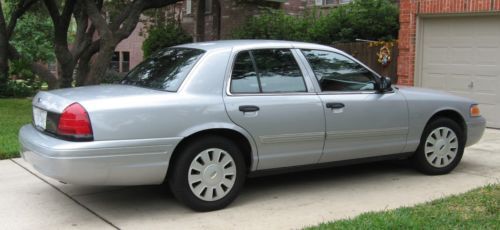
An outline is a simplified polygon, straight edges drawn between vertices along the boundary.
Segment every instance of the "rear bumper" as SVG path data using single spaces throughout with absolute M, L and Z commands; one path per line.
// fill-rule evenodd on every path
M 478 142 L 481 138 L 482 137 L 485 130 L 486 125 L 486 121 L 484 117 L 474 117 L 476 118 L 471 118 L 467 123 L 467 139 L 466 146 L 470 146 Z
M 165 138 L 110 141 L 73 142 L 57 139 L 44 134 L 35 129 L 31 124 L 21 127 L 19 134 L 19 140 L 22 147 L 21 154 L 24 160 L 31 164 L 38 171 L 47 176 L 66 183 L 85 185 L 132 185 L 161 184 L 165 178 L 171 154 L 181 138 Z

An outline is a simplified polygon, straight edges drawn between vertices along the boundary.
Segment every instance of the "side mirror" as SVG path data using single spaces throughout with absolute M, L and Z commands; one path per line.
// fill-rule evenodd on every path
M 380 84 L 379 89 L 381 92 L 390 91 L 392 90 L 392 83 L 391 78 L 387 77 L 382 77 L 380 80 Z

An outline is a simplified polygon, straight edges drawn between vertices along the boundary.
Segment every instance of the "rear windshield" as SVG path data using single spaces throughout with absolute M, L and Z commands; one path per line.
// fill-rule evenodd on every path
M 161 90 L 172 91 L 176 91 L 179 87 L 196 62 L 197 62 L 204 52 L 203 50 L 184 48 L 167 48 L 156 53 L 144 61 L 128 73 L 121 82 L 121 84 L 125 84 Z

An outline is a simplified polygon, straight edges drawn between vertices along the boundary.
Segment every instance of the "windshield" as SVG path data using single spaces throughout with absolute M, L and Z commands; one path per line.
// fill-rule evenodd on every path
M 145 60 L 127 74 L 121 82 L 121 84 L 131 85 L 169 91 L 176 91 L 192 68 L 204 52 L 203 50 L 184 48 L 168 48 L 158 52 Z

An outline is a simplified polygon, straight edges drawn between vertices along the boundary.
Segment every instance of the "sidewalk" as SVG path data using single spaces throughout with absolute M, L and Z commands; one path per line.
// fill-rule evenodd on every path
M 196 213 L 186 208 L 177 202 L 164 186 L 110 187 L 86 187 L 63 184 L 40 175 L 21 159 L 7 160 L 0 161 L 0 229 L 66 229 L 70 228 L 95 229 L 156 229 L 160 228 L 181 229 L 295 229 L 337 219 L 352 217 L 364 212 L 391 209 L 423 202 L 453 194 L 461 193 L 486 184 L 500 182 L 500 130 L 489 129 L 480 143 L 466 149 L 462 162 L 451 174 L 442 176 L 425 176 L 415 171 L 402 162 L 384 162 L 249 179 L 239 198 L 226 209 L 208 213 Z

